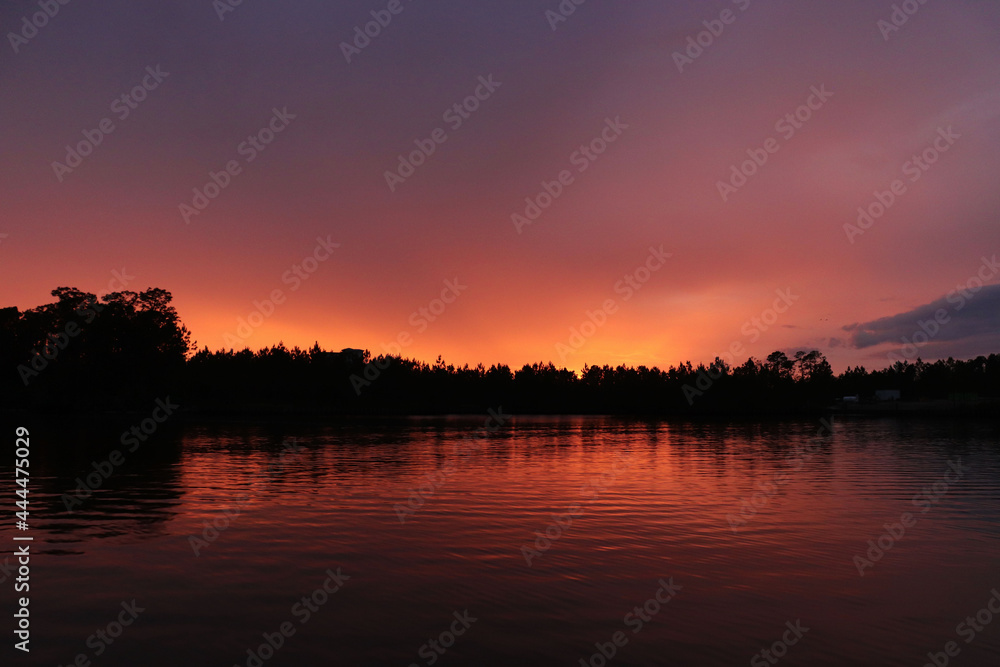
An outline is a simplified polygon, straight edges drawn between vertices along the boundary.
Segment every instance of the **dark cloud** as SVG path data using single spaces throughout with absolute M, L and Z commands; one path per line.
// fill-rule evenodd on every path
M 863 349 L 886 343 L 894 344 L 899 347 L 916 346 L 924 357 L 965 356 L 993 351 L 1000 348 L 1000 283 L 980 287 L 974 279 L 972 286 L 962 290 L 954 290 L 932 302 L 902 313 L 868 322 L 851 324 L 842 328 L 849 334 L 847 344 L 856 349 Z

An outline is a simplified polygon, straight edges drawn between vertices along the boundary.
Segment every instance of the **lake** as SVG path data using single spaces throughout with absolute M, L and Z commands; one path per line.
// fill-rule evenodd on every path
M 484 428 L 487 416 L 322 423 L 166 423 L 131 451 L 118 438 L 137 418 L 88 420 L 80 425 L 25 419 L 31 431 L 31 657 L 5 646 L 5 664 L 133 666 L 388 665 L 925 665 L 932 658 L 964 666 L 1000 664 L 1000 611 L 1000 443 L 997 424 L 948 421 L 845 420 L 707 424 L 594 417 L 513 417 L 502 415 Z M 13 427 L 0 487 L 13 513 Z M 10 570 L 3 572 L 5 635 L 13 644 Z M 5 520 L 0 537 L 6 546 L 18 532 Z

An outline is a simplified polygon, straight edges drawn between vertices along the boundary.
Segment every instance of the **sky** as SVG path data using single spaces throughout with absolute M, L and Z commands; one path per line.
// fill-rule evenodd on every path
M 766 357 L 773 350 L 819 349 L 839 372 L 851 364 L 879 368 L 901 359 L 967 358 L 1000 351 L 1000 276 L 997 214 L 1000 207 L 1000 5 L 982 0 L 808 3 L 783 0 L 583 2 L 549 0 L 284 2 L 210 0 L 69 2 L 44 15 L 37 0 L 6 2 L 0 9 L 0 175 L 0 305 L 25 309 L 47 303 L 55 286 L 72 286 L 101 295 L 121 289 L 166 288 L 199 348 L 350 347 L 458 364 L 551 362 L 576 370 L 587 364 L 659 365 Z

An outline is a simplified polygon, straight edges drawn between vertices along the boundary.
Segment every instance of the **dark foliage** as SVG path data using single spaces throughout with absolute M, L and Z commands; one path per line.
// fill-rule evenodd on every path
M 0 385 L 5 406 L 60 410 L 103 408 L 116 409 L 132 407 L 162 394 L 165 387 L 176 387 L 181 380 L 190 346 L 190 335 L 171 305 L 172 295 L 163 289 L 149 289 L 140 293 L 128 291 L 110 293 L 100 298 L 73 288 L 61 287 L 52 291 L 55 302 L 21 312 L 14 308 L 0 309 L 0 356 L 5 370 Z
M 397 357 L 373 357 L 361 350 L 288 349 L 282 344 L 261 350 L 191 351 L 190 336 L 171 304 L 171 293 L 159 289 L 108 294 L 100 299 L 71 287 L 53 290 L 56 302 L 23 312 L 14 308 L 0 309 L 0 353 L 6 371 L 0 388 L 6 407 L 61 410 L 82 409 L 125 409 L 145 407 L 152 398 L 169 395 L 188 411 L 214 413 L 428 414 L 454 412 L 483 412 L 501 405 L 507 413 L 700 414 L 754 414 L 807 412 L 827 408 L 843 396 L 858 395 L 862 404 L 879 390 L 900 390 L 903 401 L 1000 396 L 1000 354 L 970 360 L 903 363 L 872 372 L 857 366 L 837 376 L 819 351 L 800 351 L 790 358 L 780 351 L 733 368 L 720 359 L 695 367 L 689 361 L 669 368 L 586 366 L 580 374 L 542 362 L 514 370 L 504 365 L 455 368 L 439 358 L 433 364 Z

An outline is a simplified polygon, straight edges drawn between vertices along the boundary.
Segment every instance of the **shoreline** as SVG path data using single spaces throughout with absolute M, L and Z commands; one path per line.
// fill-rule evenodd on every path
M 632 420 L 667 420 L 696 422 L 749 421 L 789 421 L 827 417 L 859 419 L 893 418 L 906 420 L 971 419 L 992 421 L 1000 419 L 1000 399 L 983 399 L 960 401 L 939 399 L 915 401 L 900 401 L 783 409 L 753 410 L 628 411 L 546 411 L 510 410 L 511 417 L 530 418 L 618 418 Z M 321 408 L 274 405 L 260 405 L 243 408 L 215 408 L 199 407 L 178 409 L 171 421 L 192 423 L 215 422 L 278 422 L 292 420 L 323 422 L 399 421 L 414 419 L 444 419 L 475 418 L 486 414 L 490 408 L 467 407 L 429 412 L 425 411 L 343 412 Z M 0 418 L 13 420 L 34 418 L 61 419 L 78 419 L 83 416 L 99 420 L 123 417 L 139 417 L 148 415 L 148 411 L 137 409 L 62 409 L 0 408 Z

